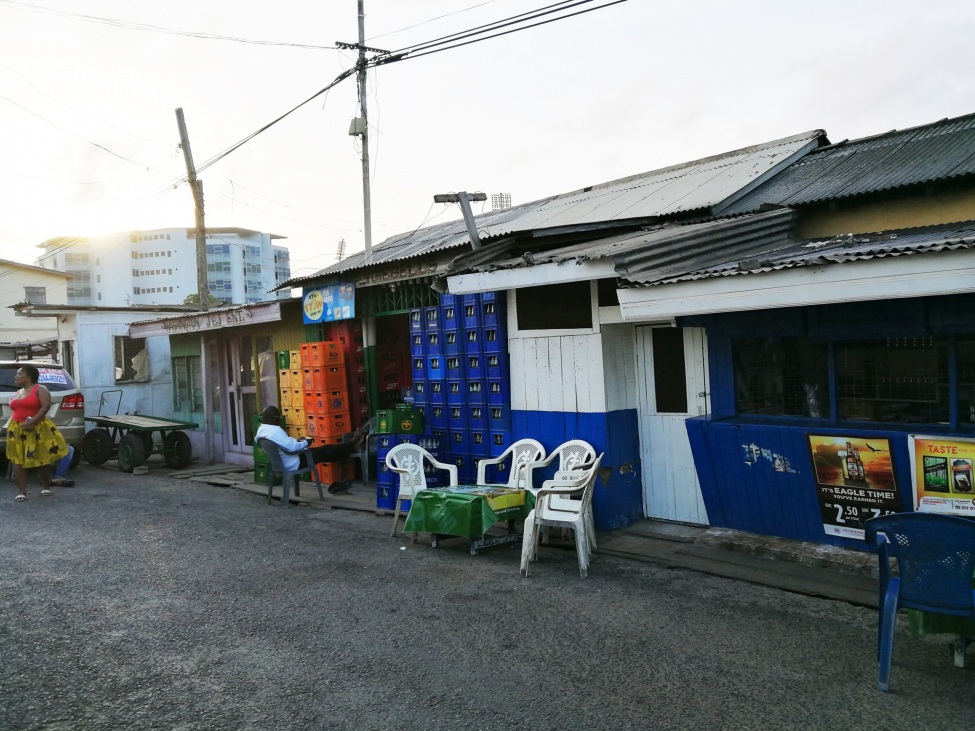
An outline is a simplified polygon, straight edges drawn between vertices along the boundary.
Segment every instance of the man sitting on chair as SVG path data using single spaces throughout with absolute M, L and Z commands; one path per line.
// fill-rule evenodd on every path
M 284 470 L 293 471 L 310 465 L 303 462 L 307 455 L 288 454 L 309 448 L 309 438 L 298 440 L 288 435 L 280 425 L 281 415 L 279 409 L 274 406 L 267 406 L 262 413 L 262 423 L 255 435 L 254 439 L 267 438 L 284 450 L 281 455 Z M 362 450 L 367 434 L 365 427 L 356 431 L 351 438 L 340 444 L 311 447 L 310 452 L 312 464 L 341 461 Z

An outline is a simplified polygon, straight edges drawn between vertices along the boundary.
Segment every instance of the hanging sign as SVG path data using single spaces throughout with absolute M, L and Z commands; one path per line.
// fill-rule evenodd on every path
M 973 484 L 973 465 L 975 461 L 975 440 L 970 439 L 909 435 L 908 442 L 911 459 L 911 470 L 914 493 L 914 509 L 919 511 L 975 517 L 975 488 Z
M 355 285 L 350 283 L 338 283 L 322 287 L 304 290 L 302 299 L 303 319 L 304 324 L 312 324 L 323 322 L 351 319 L 355 317 Z
M 846 436 L 822 436 L 809 434 L 808 438 L 816 482 L 824 531 L 828 535 L 864 540 L 864 523 L 868 519 L 902 510 L 892 466 L 889 440 L 885 438 Z

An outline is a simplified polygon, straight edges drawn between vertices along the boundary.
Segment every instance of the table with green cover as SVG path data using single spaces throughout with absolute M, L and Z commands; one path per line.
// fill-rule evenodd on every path
M 405 532 L 423 532 L 432 534 L 432 542 L 435 547 L 439 537 L 468 537 L 471 541 L 471 553 L 475 555 L 480 548 L 519 541 L 521 536 L 515 531 L 515 521 L 523 521 L 534 506 L 534 497 L 529 491 L 499 486 L 461 485 L 422 490 L 414 498 L 404 528 Z M 488 529 L 502 520 L 508 522 L 508 533 L 500 536 L 487 536 Z

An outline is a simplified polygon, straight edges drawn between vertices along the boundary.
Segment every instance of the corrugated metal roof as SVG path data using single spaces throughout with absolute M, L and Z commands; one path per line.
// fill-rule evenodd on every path
M 753 211 L 767 203 L 788 206 L 804 205 L 946 180 L 975 173 L 975 114 L 923 126 L 824 147 L 812 152 L 726 209 L 724 213 L 739 214 Z
M 635 282 L 646 283 L 677 274 L 717 265 L 733 258 L 737 259 L 791 246 L 794 241 L 791 234 L 797 215 L 789 208 L 741 217 L 693 224 L 670 224 L 597 240 L 578 243 L 525 257 L 517 257 L 476 267 L 475 271 L 507 270 L 568 261 L 584 261 L 611 258 L 619 277 Z
M 774 248 L 771 244 L 765 252 L 756 252 L 748 258 L 725 262 L 720 265 L 687 271 L 681 275 L 660 280 L 651 284 L 665 284 L 727 276 L 748 275 L 780 270 L 895 256 L 911 255 L 951 250 L 975 248 L 975 221 L 941 226 L 895 230 L 865 235 L 847 235 L 825 239 L 818 239 L 796 242 L 785 248 Z
M 821 130 L 815 130 L 795 136 L 773 141 L 707 158 L 637 175 L 507 209 L 485 213 L 475 217 L 477 228 L 483 240 L 506 236 L 514 233 L 632 219 L 670 216 L 720 207 L 751 187 L 759 184 L 768 174 L 815 147 L 826 134 Z M 364 252 L 360 252 L 313 275 L 293 279 L 278 288 L 294 286 L 323 277 L 463 246 L 470 246 L 470 238 L 462 219 L 390 237 L 374 247 L 367 265 Z

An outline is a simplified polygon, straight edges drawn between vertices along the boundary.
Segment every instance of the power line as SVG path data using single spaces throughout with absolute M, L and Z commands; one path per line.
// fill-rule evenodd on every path
M 215 40 L 267 46 L 279 46 L 315 50 L 335 50 L 335 46 L 325 46 L 287 42 L 258 40 L 200 32 L 184 31 L 158 26 L 83 14 L 66 12 L 56 9 L 13 0 L 0 0 L 0 4 L 27 11 L 53 15 L 73 20 L 102 24 L 118 28 L 194 38 L 205 40 Z
M 487 0 L 473 6 L 441 15 L 397 30 L 373 36 L 367 39 L 371 41 L 375 39 L 397 34 L 401 32 L 425 25 L 450 16 L 460 14 L 485 5 L 491 4 L 497 0 Z

